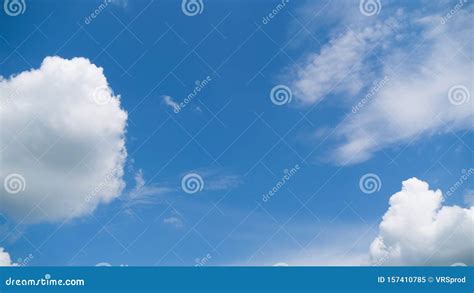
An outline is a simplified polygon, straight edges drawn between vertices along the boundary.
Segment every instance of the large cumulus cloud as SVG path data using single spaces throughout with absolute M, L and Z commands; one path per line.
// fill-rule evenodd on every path
M 127 155 L 124 136 L 127 118 L 127 113 L 120 108 L 120 96 L 114 95 L 101 68 L 94 65 L 88 59 L 82 58 L 64 59 L 60 57 L 48 57 L 43 60 L 40 68 L 22 72 L 7 79 L 0 77 L 0 177 L 3 184 L 0 195 L 0 210 L 15 220 L 27 223 L 46 221 L 50 222 L 74 218 L 93 211 L 101 202 L 106 203 L 119 196 L 124 187 L 123 174 L 123 166 Z
M 373 263 L 379 265 L 451 265 L 455 263 L 463 263 L 469 265 L 474 265 L 474 236 L 473 232 L 474 222 L 474 206 L 468 209 L 457 206 L 443 206 L 443 193 L 439 190 L 430 190 L 427 182 L 412 178 L 403 182 L 402 190 L 390 197 L 390 206 L 381 223 L 379 236 L 373 241 L 370 247 L 370 255 Z

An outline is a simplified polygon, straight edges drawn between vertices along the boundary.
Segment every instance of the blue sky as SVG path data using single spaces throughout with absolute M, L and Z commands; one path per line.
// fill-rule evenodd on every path
M 92 266 L 102 262 L 114 265 L 269 265 L 284 263 L 291 265 L 364 265 L 373 262 L 378 250 L 370 245 L 380 236 L 402 250 L 401 256 L 390 250 L 381 262 L 388 264 L 431 264 L 474 263 L 471 246 L 459 248 L 471 255 L 445 252 L 457 249 L 454 238 L 466 243 L 473 239 L 472 230 L 453 235 L 453 244 L 439 243 L 446 231 L 435 230 L 445 224 L 472 228 L 473 163 L 472 2 L 447 1 L 376 1 L 374 14 L 355 1 L 328 2 L 278 1 L 198 1 L 201 12 L 191 17 L 185 14 L 180 1 L 26 1 L 26 10 L 19 16 L 0 15 L 0 73 L 5 79 L 41 67 L 46 56 L 60 56 L 58 64 L 72 64 L 75 57 L 87 58 L 91 64 L 102 67 L 113 101 L 99 109 L 127 112 L 126 130 L 118 132 L 124 140 L 127 154 L 115 179 L 125 184 L 108 199 L 77 215 L 48 217 L 48 205 L 61 210 L 62 199 L 75 192 L 67 184 L 58 192 L 60 176 L 37 180 L 25 174 L 47 173 L 50 165 L 70 167 L 83 158 L 73 150 L 83 142 L 76 139 L 55 151 L 53 145 L 37 158 L 39 163 L 29 167 L 9 155 L 8 148 L 12 148 L 25 132 L 11 128 L 18 136 L 12 144 L 2 135 L 2 180 L 11 173 L 22 173 L 27 187 L 14 199 L 2 189 L 0 244 L 16 264 L 31 255 L 30 265 L 73 265 Z M 401 233 L 378 228 L 383 216 L 413 223 L 400 229 L 409 229 L 418 221 L 404 214 L 441 213 L 434 193 L 438 188 L 444 193 L 443 207 L 457 207 L 449 212 L 452 218 L 429 224 L 435 228 L 425 228 L 432 255 L 410 263 L 409 256 L 417 253 L 417 241 L 396 239 Z M 77 83 L 62 95 L 57 94 L 69 75 L 66 71 L 49 81 L 44 94 L 52 104 L 43 103 L 39 93 L 13 95 L 11 106 L 18 99 L 16 111 L 39 104 L 48 108 L 43 114 L 62 112 L 65 96 L 88 87 Z M 407 186 L 429 184 L 429 189 L 413 193 L 408 198 L 425 198 L 423 204 L 386 215 L 391 197 L 402 189 L 402 182 L 413 177 L 419 178 Z M 90 122 L 99 125 L 116 119 L 100 119 L 76 106 L 65 117 L 85 116 L 74 127 Z M 203 180 L 192 195 L 181 187 L 186 174 L 195 174 Z M 281 106 L 271 101 L 271 89 L 283 85 L 291 92 Z M 359 186 L 365 174 L 374 174 L 376 188 L 368 191 Z M 52 133 L 47 126 L 35 130 L 30 123 L 24 128 L 43 138 Z M 13 210 L 28 201 L 36 216 L 29 224 L 29 212 Z M 179 112 L 169 105 L 183 102 L 197 87 L 201 88 Z M 55 202 L 40 201 L 35 189 L 54 194 Z M 26 148 L 36 148 L 35 135 L 29 135 Z M 5 92 L 1 99 L 7 100 L 8 81 L 2 80 Z M 266 201 L 262 197 L 275 187 L 277 191 Z M 365 98 L 360 111 L 352 108 Z M 22 104 L 22 97 L 28 95 L 35 97 Z M 293 174 L 278 185 L 293 167 Z M 53 137 L 45 142 L 48 146 L 57 140 Z M 87 141 L 85 147 L 103 140 Z M 461 96 L 451 96 L 461 88 Z M 97 170 L 92 165 L 89 176 Z M 447 196 L 448 189 L 458 186 Z M 428 224 L 420 219 L 420 227 Z

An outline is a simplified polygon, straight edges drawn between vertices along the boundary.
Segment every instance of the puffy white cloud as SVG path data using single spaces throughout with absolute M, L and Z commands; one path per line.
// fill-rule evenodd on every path
M 127 113 L 120 108 L 120 96 L 114 95 L 108 84 L 102 68 L 96 66 L 87 59 L 83 58 L 64 59 L 60 57 L 46 57 L 39 68 L 23 72 L 6 79 L 0 79 L 0 124 L 2 128 L 0 135 L 0 178 L 6 183 L 0 194 L 0 211 L 15 219 L 26 223 L 65 220 L 92 212 L 99 204 L 109 202 L 121 194 L 124 187 L 123 177 L 123 166 L 127 156 L 124 137 L 127 118 Z
M 10 257 L 9 253 L 5 251 L 3 247 L 0 247 L 0 266 L 12 266 L 13 264 Z
M 383 217 L 379 234 L 372 243 L 370 247 L 370 254 L 372 263 L 378 265 L 450 265 L 461 262 L 470 265 L 474 265 L 474 206 L 468 209 L 457 206 L 442 206 L 443 196 L 440 190 L 430 190 L 427 182 L 412 178 L 403 182 L 402 190 L 390 197 L 390 207 Z

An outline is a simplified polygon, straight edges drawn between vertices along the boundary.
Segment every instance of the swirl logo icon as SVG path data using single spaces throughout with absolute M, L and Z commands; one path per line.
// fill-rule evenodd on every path
M 270 93 L 270 98 L 273 104 L 280 106 L 283 105 L 290 103 L 292 100 L 292 93 L 291 89 L 287 86 L 283 85 L 278 85 L 274 87 L 273 87 Z
M 448 94 L 448 98 L 451 104 L 455 105 L 456 106 L 464 104 L 469 102 L 470 100 L 470 93 L 467 87 L 463 85 L 455 85 L 450 88 Z
M 204 187 L 204 183 L 203 179 L 199 174 L 195 173 L 191 173 L 186 175 L 182 178 L 181 184 L 182 190 L 189 194 L 193 194 L 202 191 Z
M 204 9 L 204 5 L 202 0 L 183 0 L 182 3 L 181 8 L 183 13 L 188 16 L 195 16 L 202 13 Z
M 26 5 L 25 0 L 4 0 L 4 10 L 7 15 L 12 16 L 17 16 L 24 13 L 26 9 Z
M 367 194 L 372 194 L 376 192 L 380 191 L 382 184 L 380 177 L 378 175 L 371 173 L 369 173 L 362 176 L 359 181 L 359 187 L 361 191 Z
M 359 9 L 362 14 L 366 16 L 372 16 L 380 13 L 381 9 L 381 5 L 382 7 L 380 0 L 360 0 Z
M 5 177 L 4 182 L 4 188 L 8 193 L 13 194 L 17 194 L 24 191 L 26 188 L 26 183 L 25 179 L 21 174 L 13 173 Z
M 112 98 L 111 93 L 108 87 L 106 86 L 102 86 L 95 89 L 93 95 L 93 99 L 95 103 L 102 106 L 108 104 L 111 100 Z

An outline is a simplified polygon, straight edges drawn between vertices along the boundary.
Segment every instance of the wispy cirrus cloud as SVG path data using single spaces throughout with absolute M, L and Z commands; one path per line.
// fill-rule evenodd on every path
M 214 191 L 227 190 L 235 188 L 242 184 L 242 177 L 238 175 L 227 174 L 225 175 L 212 176 L 206 183 L 207 190 Z
M 171 96 L 166 95 L 165 94 L 162 98 L 165 104 L 173 109 L 173 111 L 179 111 L 180 107 L 179 103 L 174 100 Z
M 354 95 L 360 92 L 362 88 L 367 85 L 367 80 L 374 76 L 371 66 L 369 51 L 378 49 L 387 43 L 389 36 L 395 34 L 395 28 L 400 25 L 395 19 L 391 18 L 386 21 L 377 23 L 372 26 L 357 28 L 347 28 L 329 40 L 327 44 L 323 45 L 319 52 L 311 53 L 299 64 L 291 69 L 295 77 L 291 83 L 291 88 L 294 90 L 297 100 L 304 105 L 310 105 L 318 102 L 324 99 L 329 94 L 341 93 L 350 95 Z
M 396 16 L 385 18 L 380 14 L 373 21 L 347 26 L 344 21 L 338 21 L 343 24 L 336 31 L 347 31 L 332 38 L 317 52 L 311 53 L 296 66 L 292 68 L 294 77 L 290 83 L 297 99 L 301 104 L 309 107 L 329 97 L 348 110 L 348 116 L 341 121 L 334 133 L 333 140 L 336 145 L 331 156 L 337 164 L 352 164 L 367 160 L 377 151 L 394 145 L 403 144 L 433 135 L 472 128 L 471 122 L 474 117 L 472 74 L 474 46 L 471 37 L 474 31 L 470 15 L 474 6 L 467 4 L 446 22 L 441 21 L 443 14 L 451 8 L 446 5 L 437 5 L 426 14 L 420 16 L 418 12 L 405 12 L 398 8 L 384 7 L 385 12 L 390 11 Z M 370 100 L 364 98 L 376 82 L 385 78 L 389 79 L 385 84 L 370 96 Z M 352 107 L 363 100 L 363 106 L 355 113 L 350 113 Z M 351 15 L 344 12 L 339 17 L 354 19 Z
M 166 195 L 173 193 L 176 189 L 173 188 L 164 184 L 157 185 L 155 184 L 147 184 L 145 179 L 143 170 L 141 169 L 134 173 L 134 178 L 135 184 L 133 188 L 124 194 L 122 199 L 127 207 L 128 208 L 139 206 L 146 207 L 147 205 L 151 205 L 159 203 L 163 201 Z
M 437 17 L 431 16 L 420 20 L 420 38 L 424 40 L 425 44 L 418 48 L 409 47 L 398 56 L 394 58 L 386 57 L 383 64 L 384 70 L 383 75 L 389 76 L 389 80 L 362 110 L 342 124 L 338 134 L 341 138 L 341 143 L 334 153 L 336 160 L 341 163 L 356 163 L 370 158 L 374 152 L 391 145 L 413 141 L 432 135 L 472 128 L 472 120 L 474 116 L 474 105 L 470 97 L 474 89 L 472 85 L 473 51 L 474 47 L 469 38 L 474 31 L 468 13 L 460 13 L 457 17 L 445 25 L 440 25 Z
M 167 225 L 169 225 L 177 229 L 179 229 L 183 228 L 185 224 L 183 220 L 183 216 L 178 212 L 175 210 L 173 210 L 170 215 L 163 219 L 163 223 Z

